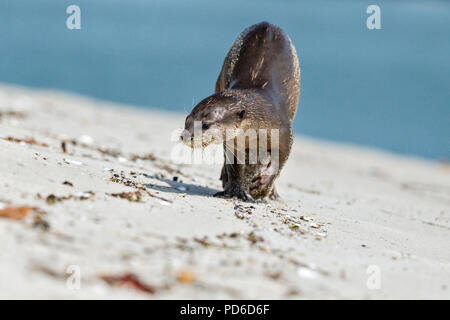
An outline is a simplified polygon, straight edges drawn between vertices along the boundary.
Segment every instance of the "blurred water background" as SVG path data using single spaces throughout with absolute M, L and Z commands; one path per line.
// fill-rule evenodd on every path
M 54 88 L 144 107 L 189 112 L 194 104 L 213 92 L 215 82 L 227 51 L 240 32 L 248 26 L 264 20 L 279 25 L 292 39 L 298 51 L 302 70 L 302 91 L 295 126 L 296 133 L 331 140 L 373 146 L 396 152 L 441 160 L 450 160 L 450 1 L 424 0 L 371 1 L 355 0 L 322 0 L 306 1 L 284 0 L 233 0 L 221 1 L 199 0 L 0 0 L 0 82 L 43 88 Z M 380 5 L 382 30 L 367 30 L 366 25 L 366 8 L 372 4 Z M 81 30 L 67 30 L 66 25 L 66 9 L 71 3 L 81 7 Z

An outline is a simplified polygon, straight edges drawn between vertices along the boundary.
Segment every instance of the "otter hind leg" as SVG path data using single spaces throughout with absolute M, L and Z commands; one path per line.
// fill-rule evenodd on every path
M 281 200 L 281 199 L 277 191 L 275 186 L 273 186 L 273 188 L 269 196 L 269 199 L 274 200 Z

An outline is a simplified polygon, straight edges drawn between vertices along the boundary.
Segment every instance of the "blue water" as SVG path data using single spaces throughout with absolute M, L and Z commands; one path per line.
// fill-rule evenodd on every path
M 142 106 L 189 112 L 192 105 L 213 92 L 214 85 L 227 51 L 240 32 L 247 26 L 265 20 L 280 26 L 290 35 L 298 51 L 302 69 L 302 91 L 295 126 L 296 133 L 332 140 L 374 146 L 400 153 L 444 160 L 450 159 L 450 1 L 415 0 L 395 1 L 330 0 L 298 1 L 232 0 L 222 1 L 200 0 L 0 0 L 0 81 L 28 86 L 62 89 L 95 97 Z M 382 30 L 367 30 L 366 25 L 366 7 L 377 3 L 381 8 Z M 81 30 L 67 30 L 66 25 L 66 7 L 75 3 L 81 7 Z

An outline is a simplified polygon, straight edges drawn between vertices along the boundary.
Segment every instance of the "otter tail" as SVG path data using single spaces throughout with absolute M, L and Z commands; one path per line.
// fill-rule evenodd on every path
M 239 56 L 243 43 L 244 38 L 248 33 L 252 27 L 249 27 L 243 31 L 235 41 L 229 51 L 225 59 L 223 64 L 222 69 L 216 82 L 215 93 L 223 91 L 229 88 L 234 68 Z

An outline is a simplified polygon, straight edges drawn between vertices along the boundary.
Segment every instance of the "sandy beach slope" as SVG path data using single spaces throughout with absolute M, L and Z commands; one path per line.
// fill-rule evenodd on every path
M 177 143 L 170 140 L 172 131 L 183 126 L 184 115 L 142 110 L 66 94 L 17 88 L 1 85 L 0 94 L 0 298 L 108 299 L 113 298 L 164 299 L 182 298 L 283 299 L 450 298 L 450 168 L 446 165 L 367 149 L 328 143 L 297 137 L 289 161 L 277 183 L 283 203 L 250 203 L 211 197 L 220 188 L 219 165 L 179 165 L 170 156 Z

